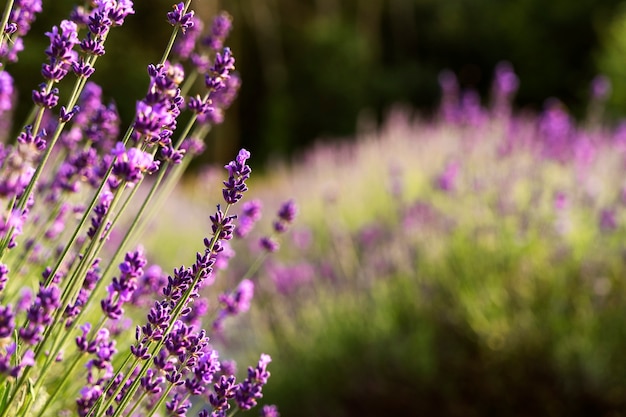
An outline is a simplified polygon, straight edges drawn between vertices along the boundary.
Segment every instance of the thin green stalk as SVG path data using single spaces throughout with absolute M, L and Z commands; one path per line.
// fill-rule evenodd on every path
M 8 0 L 5 6 L 4 12 L 3 13 L 2 20 L 0 23 L 0 46 L 4 45 L 5 40 L 5 36 L 6 37 L 10 36 L 4 32 L 4 28 L 7 26 L 12 8 L 14 3 L 14 0 Z
M 84 352 L 77 352 L 76 358 L 73 361 L 68 368 L 64 368 L 63 376 L 61 380 L 56 383 L 56 387 L 54 391 L 48 398 L 39 413 L 37 417 L 42 417 L 47 409 L 60 393 L 62 388 L 72 374 L 74 369 L 80 361 L 80 359 L 84 356 Z M 36 384 L 34 392 L 37 394 L 41 388 L 41 384 Z

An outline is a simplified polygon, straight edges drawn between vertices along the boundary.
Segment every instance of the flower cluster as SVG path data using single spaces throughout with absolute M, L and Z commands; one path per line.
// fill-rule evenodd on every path
M 169 276 L 149 260 L 149 254 L 134 242 L 183 173 L 191 158 L 204 150 L 203 140 L 212 126 L 221 122 L 225 111 L 235 97 L 239 83 L 232 51 L 224 45 L 231 25 L 230 16 L 222 11 L 203 36 L 203 24 L 190 8 L 191 0 L 176 4 L 167 15 L 173 34 L 160 62 L 148 65 L 149 84 L 145 95 L 136 101 L 134 119 L 122 137 L 116 105 L 105 102 L 102 88 L 90 80 L 99 59 L 105 59 L 108 35 L 135 13 L 132 0 L 95 0 L 74 8 L 68 18 L 47 32 L 48 43 L 41 71 L 43 81 L 32 90 L 32 109 L 13 141 L 0 144 L 0 198 L 5 208 L 0 215 L 0 390 L 3 396 L 0 417 L 76 414 L 80 416 L 165 415 L 178 416 L 191 415 L 192 405 L 203 406 L 200 414 L 218 416 L 233 408 L 248 410 L 262 396 L 261 388 L 267 381 L 269 356 L 263 355 L 254 373 L 238 383 L 231 363 L 221 359 L 204 327 L 221 316 L 207 318 L 210 286 L 216 281 L 216 269 L 226 268 L 230 243 L 239 221 L 229 210 L 243 198 L 252 169 L 246 164 L 251 154 L 243 148 L 226 167 L 222 202 L 208 220 L 211 229 L 192 266 L 176 268 Z M 43 9 L 41 0 L 17 0 L 6 3 L 0 42 L 0 122 L 11 116 L 18 97 L 8 65 L 16 61 L 31 23 Z M 253 284 L 246 279 L 234 295 L 217 298 L 229 315 L 246 311 L 252 302 Z M 258 201 L 244 205 L 246 229 L 258 218 Z M 204 77 L 203 92 L 192 91 L 195 78 Z M 59 89 L 74 82 L 67 99 Z M 184 128 L 179 128 L 179 119 L 187 111 Z

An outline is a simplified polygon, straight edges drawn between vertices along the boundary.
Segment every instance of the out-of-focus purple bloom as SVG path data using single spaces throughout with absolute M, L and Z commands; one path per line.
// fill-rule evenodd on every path
M 599 218 L 599 225 L 601 230 L 606 231 L 611 231 L 616 230 L 618 226 L 615 209 L 606 208 L 601 210 Z
M 457 79 L 454 73 L 449 70 L 445 70 L 440 73 L 438 79 L 440 87 L 442 91 L 442 95 L 440 107 L 440 111 L 443 118 L 446 122 L 453 123 L 458 121 L 459 115 L 459 87 Z
M 211 102 L 211 105 L 198 114 L 198 122 L 202 124 L 205 123 L 216 125 L 223 123 L 225 110 L 229 107 L 235 99 L 241 86 L 241 78 L 236 74 L 232 74 L 225 80 L 223 88 L 222 88 L 211 93 L 209 97 Z
M 298 212 L 298 208 L 296 204 L 293 200 L 288 200 L 282 204 L 278 211 L 277 216 L 278 218 L 273 224 L 274 231 L 278 233 L 282 233 L 286 232 L 289 226 L 294 220 Z
M 202 43 L 215 51 L 222 49 L 225 38 L 227 37 L 232 27 L 232 17 L 226 12 L 222 11 L 214 17 L 211 27 L 211 33 L 207 37 L 203 39 Z
M 254 283 L 248 279 L 244 279 L 240 283 L 236 290 L 232 294 L 224 293 L 219 296 L 218 299 L 222 307 L 212 326 L 215 331 L 222 331 L 223 321 L 229 316 L 234 316 L 249 310 L 254 293 Z
M 218 253 L 216 258 L 215 265 L 215 269 L 223 270 L 228 268 L 229 260 L 233 258 L 236 254 L 234 250 L 228 241 L 224 241 L 222 244 L 222 251 Z M 239 228 L 236 228 L 235 231 L 236 232 Z
M 567 206 L 568 202 L 567 196 L 562 192 L 556 192 L 554 196 L 554 206 L 555 210 L 560 211 L 564 210 Z
M 610 79 L 606 76 L 601 74 L 594 77 L 591 83 L 591 95 L 592 99 L 599 101 L 605 101 L 609 96 L 611 92 L 612 87 Z
M 8 111 L 12 109 L 13 105 L 14 93 L 14 83 L 13 79 L 8 72 L 4 71 L 0 71 L 0 114 Z
M 226 310 L 229 314 L 233 315 L 248 311 L 250 307 L 250 304 L 254 294 L 254 283 L 247 279 L 242 280 L 233 294 L 219 296 L 219 300 L 224 304 Z
M 555 100 L 550 100 L 546 102 L 546 107 L 540 118 L 538 125 L 540 141 L 542 139 L 543 153 L 544 156 L 558 161 L 566 161 L 571 155 L 571 150 L 569 143 L 572 137 L 575 133 L 575 129 L 571 118 L 561 103 Z
M 436 187 L 441 190 L 447 192 L 453 192 L 456 188 L 456 184 L 458 177 L 460 169 L 460 164 L 456 161 L 452 161 L 447 163 L 445 168 L 443 172 L 438 176 L 435 182 Z
M 248 201 L 243 204 L 241 212 L 238 216 L 238 220 L 239 222 L 238 226 L 235 230 L 235 236 L 238 238 L 242 238 L 248 235 L 252 229 L 254 225 L 261 217 L 262 205 L 261 201 L 257 199 Z
M 275 252 L 279 249 L 280 246 L 278 242 L 274 239 L 270 237 L 266 236 L 261 238 L 260 237 L 259 243 L 261 247 L 261 248 L 270 253 Z
M 276 405 L 265 405 L 261 408 L 260 413 L 259 412 L 260 417 L 280 417 L 280 414 Z
M 182 60 L 186 60 L 190 58 L 196 46 L 197 41 L 203 29 L 203 23 L 198 17 L 193 16 L 191 20 L 192 26 L 186 29 L 183 33 L 183 35 L 178 38 L 173 50 L 176 55 Z
M 517 91 L 519 86 L 519 80 L 510 63 L 505 61 L 506 62 L 501 62 L 496 66 L 492 88 L 493 102 L 492 104 L 495 117 L 506 118 L 510 116 L 512 108 L 512 98 Z
M 272 263 L 267 266 L 267 271 L 278 292 L 286 295 L 291 294 L 298 288 L 311 282 L 315 276 L 315 272 L 313 268 L 309 263 L 305 262 L 289 266 Z

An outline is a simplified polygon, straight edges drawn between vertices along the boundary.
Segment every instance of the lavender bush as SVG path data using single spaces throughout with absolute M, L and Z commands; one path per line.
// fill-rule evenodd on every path
M 273 382 L 265 390 L 265 398 L 280 405 L 283 415 L 316 416 L 445 415 L 579 416 L 619 414 L 625 407 L 626 361 L 622 352 L 626 343 L 624 290 L 626 229 L 624 125 L 604 126 L 599 115 L 611 88 L 602 77 L 592 82 L 589 119 L 577 124 L 560 102 L 550 98 L 541 114 L 513 111 L 512 103 L 519 81 L 510 63 L 497 66 L 491 99 L 485 101 L 471 91 L 461 91 L 452 72 L 441 73 L 443 96 L 439 113 L 429 121 L 402 108 L 392 111 L 381 129 L 369 129 L 365 122 L 355 143 L 324 143 L 287 165 L 273 164 L 271 172 L 253 191 L 254 197 L 273 202 L 280 195 L 293 195 L 300 204 L 299 220 L 282 242 L 281 252 L 267 261 L 254 275 L 255 301 L 247 315 L 221 322 L 224 339 L 246 359 L 259 349 L 274 352 Z M 226 270 L 222 282 L 234 283 L 258 258 L 259 246 L 235 239 L 231 243 L 239 261 Z M 263 235 L 273 220 L 267 215 L 246 236 Z M 240 207 L 240 219 L 257 216 L 257 206 Z M 241 329 L 246 329 L 246 339 L 237 346 Z M 198 183 L 197 196 L 204 196 L 204 188 Z M 265 212 L 280 208 L 265 204 Z
M 0 116 L 4 140 L 0 145 L 0 193 L 5 209 L 0 215 L 0 416 L 44 416 L 49 415 L 122 416 L 223 416 L 255 407 L 269 376 L 270 355 L 261 354 L 256 366 L 248 368 L 246 377 L 237 381 L 233 364 L 220 358 L 200 320 L 205 315 L 215 321 L 244 309 L 242 297 L 223 298 L 210 305 L 205 297 L 236 228 L 237 216 L 230 213 L 247 191 L 250 153 L 243 149 L 226 167 L 221 203 L 207 221 L 212 226 L 191 266 L 180 266 L 168 275 L 152 262 L 137 241 L 152 217 L 161 222 L 177 221 L 158 216 L 160 206 L 174 188 L 191 159 L 203 150 L 203 140 L 213 125 L 220 124 L 239 87 L 232 51 L 223 45 L 231 26 L 230 15 L 219 13 L 205 29 L 190 7 L 191 0 L 174 5 L 164 20 L 174 28 L 160 60 L 147 68 L 148 86 L 145 96 L 136 101 L 136 115 L 128 128 L 122 131 L 114 102 L 105 103 L 103 89 L 89 80 L 99 59 L 105 59 L 107 37 L 134 14 L 132 0 L 94 0 L 74 8 L 66 19 L 46 32 L 49 42 L 41 72 L 41 82 L 33 81 L 32 110 L 24 121 L 13 119 L 17 97 L 10 72 L 19 55 L 32 22 L 43 9 L 41 0 L 10 0 L 4 3 L 0 39 Z M 244 279 L 239 287 L 247 290 L 245 302 L 250 303 L 252 286 Z M 261 414 L 278 415 L 275 406 L 266 406 Z M 64 95 L 59 86 L 69 86 Z

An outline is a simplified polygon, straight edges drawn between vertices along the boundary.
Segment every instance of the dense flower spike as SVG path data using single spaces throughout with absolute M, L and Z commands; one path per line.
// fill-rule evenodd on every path
M 229 176 L 228 180 L 224 182 L 223 196 L 225 201 L 229 204 L 233 204 L 240 200 L 243 196 L 243 193 L 248 190 L 245 181 L 250 177 L 251 169 L 245 162 L 250 158 L 250 154 L 246 149 L 241 149 L 237 157 L 227 165 L 224 167 L 228 170 Z
M 262 354 L 256 368 L 248 367 L 248 375 L 245 380 L 238 384 L 234 398 L 237 405 L 241 410 L 248 410 L 255 406 L 258 399 L 262 398 L 262 388 L 267 382 L 271 374 L 267 370 L 267 366 L 271 361 L 271 357 L 266 354 Z
M 168 13 L 167 16 L 169 23 L 173 26 L 179 26 L 184 35 L 188 29 L 193 28 L 194 22 L 193 20 L 194 12 L 192 11 L 185 13 L 185 3 L 181 2 L 173 6 L 174 10 Z

